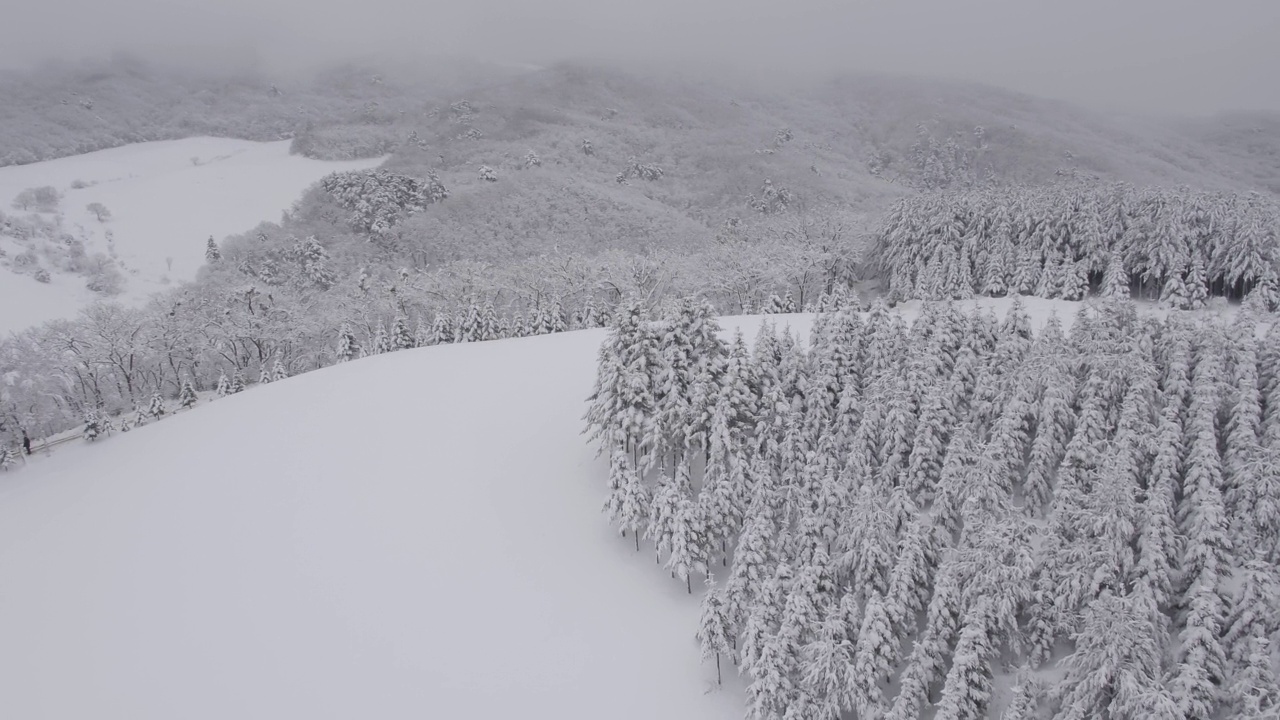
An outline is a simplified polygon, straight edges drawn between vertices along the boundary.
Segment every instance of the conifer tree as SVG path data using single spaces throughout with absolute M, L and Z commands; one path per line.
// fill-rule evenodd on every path
M 151 396 L 147 410 L 147 415 L 153 418 L 158 419 L 164 416 L 166 412 L 164 401 L 159 392 L 155 392 Z
M 1253 323 L 1240 321 L 1233 327 L 1229 345 L 1231 391 L 1226 395 L 1231 408 L 1223 432 L 1225 439 L 1222 466 L 1227 516 L 1231 518 L 1232 540 L 1239 548 L 1249 548 L 1253 539 L 1257 536 L 1256 500 L 1260 482 L 1267 482 L 1255 475 L 1259 465 L 1262 406 Z
M 1194 592 L 1207 592 L 1196 585 L 1206 585 L 1209 592 L 1216 594 L 1229 572 L 1231 547 L 1221 489 L 1222 485 L 1221 460 L 1218 451 L 1217 421 L 1221 375 L 1218 353 L 1208 344 L 1201 347 L 1194 370 L 1188 430 L 1189 442 L 1183 485 L 1184 498 L 1179 518 L 1187 543 L 1182 564 L 1183 575 Z
M 709 588 L 702 600 L 699 627 L 697 634 L 704 660 L 715 659 L 717 675 L 717 685 L 722 685 L 722 674 L 721 659 L 727 655 L 733 661 L 733 652 L 732 648 L 733 634 L 724 596 L 724 591 L 711 585 L 708 578 Z
M 196 392 L 189 378 L 183 381 L 180 391 L 179 398 L 179 406 L 185 409 L 189 409 L 197 403 L 198 399 Z
M 1235 717 L 1241 720 L 1263 720 L 1280 716 L 1280 687 L 1274 674 L 1269 637 L 1254 635 L 1248 640 L 1248 654 L 1244 665 L 1235 675 L 1228 691 Z
M 1091 602 L 1083 614 L 1080 629 L 1075 635 L 1075 651 L 1065 660 L 1067 675 L 1054 692 L 1060 708 L 1054 718 L 1062 720 L 1083 720 L 1099 717 L 1133 720 L 1151 717 L 1172 720 L 1180 716 L 1163 682 L 1163 634 L 1155 620 L 1154 609 L 1133 598 L 1107 594 Z
M 685 581 L 687 592 L 692 593 L 692 576 L 697 573 L 706 574 L 708 549 L 706 544 L 704 522 L 698 503 L 693 497 L 690 486 L 689 469 L 687 463 L 681 462 L 677 467 L 674 481 L 679 497 L 671 523 L 670 553 L 667 566 L 677 578 Z
M 289 377 L 288 371 L 286 370 L 285 366 L 278 356 L 274 361 L 272 368 L 271 375 L 272 381 L 277 381 L 285 379 Z
M 1049 500 L 1054 472 L 1065 454 L 1068 438 L 1072 432 L 1074 416 L 1071 410 L 1069 379 L 1064 373 L 1052 368 L 1044 381 L 1044 390 L 1042 394 L 1035 438 L 1032 442 L 1025 480 L 1026 511 L 1033 516 L 1041 514 Z
M 882 714 L 884 699 L 882 685 L 893 671 L 899 640 L 886 607 L 886 599 L 877 591 L 873 591 L 868 599 L 859 632 L 853 665 L 848 675 L 852 696 L 853 705 L 860 717 L 874 717 Z
M 1026 668 L 1021 668 L 1017 674 L 1015 682 L 1010 692 L 1011 697 L 1000 716 L 1000 720 L 1034 720 L 1037 716 L 1037 710 L 1043 691 L 1042 682 Z
M 984 716 L 992 695 L 994 680 L 991 661 L 996 652 L 988 627 L 988 600 L 983 598 L 966 614 L 956 646 L 951 666 L 946 676 L 936 716 L 940 720 L 977 720 Z
M 1222 642 L 1229 659 L 1237 664 L 1246 663 L 1251 650 L 1249 643 L 1252 637 L 1271 637 L 1280 626 L 1280 588 L 1271 568 L 1266 561 L 1255 559 L 1247 562 L 1240 576 L 1240 582 L 1232 601 L 1222 638 Z
M 425 325 L 424 316 L 419 315 L 415 325 L 412 339 L 415 347 L 424 347 L 430 344 L 431 334 L 430 329 Z
M 773 509 L 758 494 L 745 519 L 742 533 L 736 546 L 734 560 L 726 587 L 726 601 L 730 616 L 736 624 L 746 617 L 766 578 L 772 576 L 776 559 L 773 546 L 776 530 Z
M 220 375 L 216 387 L 215 392 L 218 397 L 223 397 L 230 393 L 230 383 L 224 371 Z
M 104 424 L 102 419 L 97 411 L 91 409 L 85 412 L 84 421 L 84 427 L 82 431 L 82 437 L 87 441 L 91 442 L 97 439 L 104 431 Z
M 658 343 L 639 303 L 633 303 L 615 317 L 615 324 L 599 353 L 599 370 L 586 418 L 592 439 L 600 439 L 606 449 L 619 444 L 633 455 L 634 463 L 639 469 L 647 468 L 652 448 L 651 430 L 656 404 L 654 386 L 654 377 L 660 366 Z
M 360 356 L 361 352 L 360 346 L 350 328 L 345 322 L 340 329 L 336 355 L 336 362 L 346 362 L 355 359 Z
M 802 648 L 802 655 L 800 684 L 817 705 L 818 717 L 838 719 L 841 709 L 852 707 L 852 700 L 848 697 L 849 675 L 853 663 L 854 645 L 846 623 L 848 614 L 843 609 L 840 602 L 831 602 L 824 610 L 819 624 L 810 642 Z
M 640 534 L 647 522 L 652 501 L 647 488 L 631 464 L 626 452 L 621 446 L 616 446 L 610 458 L 609 494 L 604 510 L 609 519 L 617 526 L 624 537 L 629 530 L 634 538 L 636 550 L 639 551 Z
M 962 616 L 962 599 L 954 568 L 943 565 L 937 575 L 934 592 L 928 607 L 925 626 L 913 649 L 900 678 L 900 690 L 886 716 L 886 720 L 913 720 L 920 718 L 922 709 L 929 703 L 929 688 L 941 677 L 952 642 L 959 630 Z
M 237 369 L 235 372 L 227 390 L 227 394 L 235 394 L 243 391 L 246 386 L 245 380 L 240 369 Z
M 217 244 L 212 236 L 210 236 L 207 241 L 205 255 L 206 261 L 210 263 L 216 263 L 220 261 L 222 257 Z
M 437 313 L 433 322 L 430 337 L 430 344 L 435 345 L 447 344 L 455 342 L 455 335 L 452 317 L 449 313 L 441 311 Z
M 380 321 L 370 342 L 371 354 L 377 355 L 390 352 L 391 346 L 388 340 L 385 325 Z
M 655 542 L 655 562 L 660 564 L 663 554 L 671 551 L 674 538 L 683 508 L 684 490 L 675 476 L 675 471 L 668 472 L 664 469 L 653 496 L 646 536 Z
M 1186 597 L 1184 626 L 1178 637 L 1177 662 L 1170 687 L 1182 717 L 1208 720 L 1213 716 L 1219 701 L 1218 689 L 1225 680 L 1225 656 L 1220 639 L 1223 614 L 1222 599 L 1213 582 L 1202 574 L 1196 578 Z
M 394 319 L 389 340 L 390 349 L 395 350 L 400 350 L 411 349 L 415 347 L 415 343 L 412 335 L 409 330 L 407 320 L 404 316 L 397 315 Z

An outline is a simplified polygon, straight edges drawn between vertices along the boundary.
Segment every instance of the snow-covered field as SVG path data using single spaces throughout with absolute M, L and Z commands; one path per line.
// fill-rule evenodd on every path
M 128 279 L 120 301 L 138 304 L 154 291 L 193 277 L 203 261 L 206 240 L 246 231 L 263 221 L 277 221 L 309 185 L 331 172 L 376 166 L 381 160 L 325 162 L 288 154 L 289 141 L 263 143 L 221 138 L 204 137 L 170 141 L 143 143 L 34 164 L 0 168 L 0 212 L 20 216 L 27 214 L 9 206 L 22 189 L 51 185 L 63 194 L 59 207 L 63 231 L 84 241 L 87 253 L 104 252 L 112 245 Z M 73 313 L 79 308 L 101 297 L 86 289 L 84 276 L 54 273 L 48 285 L 0 267 L 0 334 Z M 101 202 L 113 217 L 102 223 L 85 206 Z M 20 248 L 12 238 L 0 237 L 0 247 L 12 255 Z
M 723 690 L 714 689 L 715 666 L 700 666 L 696 640 L 697 601 L 627 540 L 616 536 L 601 513 L 607 468 L 580 434 L 603 331 L 583 331 L 525 339 L 432 347 L 369 358 L 267 385 L 91 445 L 77 442 L 4 476 L 0 486 L 0 701 L 4 717 L 37 718 L 541 718 L 710 720 L 742 717 L 742 695 L 730 671 Z M 760 319 L 743 317 L 739 322 L 750 334 Z M 805 330 L 807 317 L 783 318 Z

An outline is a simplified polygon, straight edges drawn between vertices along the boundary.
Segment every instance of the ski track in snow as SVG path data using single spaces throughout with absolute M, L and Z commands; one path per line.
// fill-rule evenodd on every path
M 20 217 L 27 213 L 10 209 L 11 202 L 24 188 L 51 185 L 64 194 L 59 206 L 65 231 L 85 241 L 87 254 L 108 251 L 107 230 L 113 232 L 115 249 L 127 280 L 124 293 L 115 299 L 128 304 L 142 304 L 152 293 L 193 277 L 204 261 L 205 241 L 249 230 L 261 222 L 278 220 L 308 186 L 331 172 L 377 166 L 382 159 L 329 163 L 288 154 L 289 140 L 267 143 L 221 138 L 203 137 L 136 144 L 33 164 L 0 168 L 0 211 Z M 68 317 L 101 297 L 85 288 L 84 276 L 54 273 L 48 285 L 0 267 L 0 334 L 56 318 Z M 101 202 L 112 213 L 112 219 L 102 224 L 85 207 L 92 202 Z M 0 238 L 0 245 L 11 254 L 20 247 L 12 238 Z M 81 189 L 70 188 L 75 179 L 91 184 Z

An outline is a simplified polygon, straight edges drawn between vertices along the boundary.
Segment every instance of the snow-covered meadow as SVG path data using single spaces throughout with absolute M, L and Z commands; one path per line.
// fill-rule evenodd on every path
M 57 213 L 40 213 L 44 220 L 58 221 L 61 232 L 83 242 L 86 253 L 100 252 L 115 258 L 126 279 L 118 300 L 138 305 L 155 291 L 192 278 L 203 262 L 206 240 L 246 231 L 263 221 L 278 221 L 308 186 L 329 173 L 376 166 L 381 159 L 327 163 L 289 154 L 289 141 L 259 142 L 201 136 L 181 140 L 143 143 L 28 165 L 0 168 L 0 212 L 20 218 L 32 214 L 11 207 L 12 201 L 26 188 L 52 186 L 62 194 Z M 0 266 L 0 334 L 52 319 L 66 317 L 102 296 L 86 288 L 84 276 L 53 272 L 47 284 Z M 18 240 L 0 233 L 0 246 L 11 259 L 24 249 Z M 87 207 L 100 202 L 111 214 L 103 222 Z
M 532 717 L 709 720 L 742 717 L 742 697 L 729 671 L 724 691 L 715 689 L 715 668 L 699 665 L 696 599 L 612 530 L 601 513 L 607 465 L 581 435 L 602 329 L 514 340 L 441 346 L 366 358 L 251 390 L 92 444 L 77 441 L 6 475 L 0 486 L 0 633 L 0 693 L 6 716 L 28 718 Z M 725 322 L 752 332 L 759 317 Z

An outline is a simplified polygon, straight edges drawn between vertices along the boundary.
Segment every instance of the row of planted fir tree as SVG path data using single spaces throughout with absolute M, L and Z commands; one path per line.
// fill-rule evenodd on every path
M 706 580 L 699 636 L 707 659 L 731 661 L 745 675 L 750 718 L 920 718 L 935 708 L 935 718 L 1150 718 L 1275 717 L 1280 705 L 1270 646 L 1280 621 L 1276 563 L 1280 560 L 1280 340 L 1273 329 L 1264 340 L 1248 312 L 1226 327 L 1175 314 L 1166 320 L 1139 316 L 1131 302 L 1113 301 L 1079 311 L 1066 334 L 1055 316 L 1036 334 L 1017 302 L 1001 323 L 989 312 L 928 304 L 912 325 L 877 302 L 868 314 L 819 315 L 808 339 L 763 325 L 750 352 L 741 332 L 726 342 L 709 307 L 690 301 L 663 319 L 649 319 L 638 305 L 619 313 L 599 357 L 599 374 L 585 419 L 610 463 L 606 513 L 639 550 L 642 536 L 681 583 Z
M 1256 194 L 1240 195 L 1157 188 L 1136 190 L 1126 185 L 1095 185 L 986 189 L 903 198 L 890 210 L 877 234 L 875 255 L 881 275 L 890 283 L 890 301 L 912 298 L 936 300 L 1021 294 L 1080 301 L 1092 292 L 1155 299 L 1180 309 L 1199 309 L 1212 294 L 1238 299 L 1252 294 L 1256 303 L 1274 312 L 1280 304 L 1280 208 L 1274 199 Z

